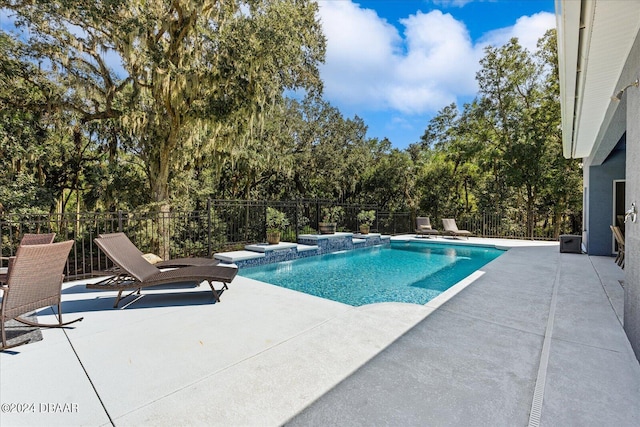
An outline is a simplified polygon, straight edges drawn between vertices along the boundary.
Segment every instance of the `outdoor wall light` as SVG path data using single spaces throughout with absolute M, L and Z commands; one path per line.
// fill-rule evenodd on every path
M 622 89 L 613 96 L 612 95 L 611 100 L 615 101 L 619 101 L 621 100 L 624 93 L 628 88 L 633 87 L 639 87 L 640 83 L 638 79 L 636 79 L 633 83 L 629 84 Z
M 637 209 L 636 204 L 637 203 L 633 202 L 630 209 L 625 212 L 625 218 L 624 220 L 625 224 L 629 220 L 633 223 L 635 223 L 637 218 Z

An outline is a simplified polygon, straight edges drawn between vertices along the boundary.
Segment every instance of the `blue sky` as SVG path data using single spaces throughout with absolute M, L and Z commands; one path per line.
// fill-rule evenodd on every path
M 431 118 L 447 105 L 455 101 L 459 106 L 472 100 L 477 92 L 475 74 L 479 67 L 478 62 L 486 45 L 501 46 L 515 35 L 528 50 L 535 51 L 537 39 L 548 29 L 555 27 L 554 0 L 319 0 L 320 17 L 327 40 L 327 57 L 320 71 L 324 84 L 324 98 L 341 111 L 345 117 L 360 116 L 369 127 L 368 136 L 380 138 L 388 137 L 395 147 L 402 149 L 419 140 Z
M 321 76 L 324 82 L 324 98 L 350 119 L 356 115 L 362 118 L 368 126 L 368 136 L 381 139 L 387 137 L 395 147 L 403 149 L 412 143 L 419 141 L 430 119 L 445 106 L 455 102 L 460 106 L 472 100 L 477 92 L 475 77 L 484 48 L 488 45 L 501 46 L 514 36 L 519 38 L 522 45 L 533 51 L 539 38 L 550 28 L 555 27 L 554 0 L 318 0 L 320 10 L 319 15 L 327 41 L 326 61 L 321 67 Z M 6 30 L 12 29 L 12 21 L 0 9 L 0 27 Z M 112 62 L 116 68 L 119 61 L 114 55 Z

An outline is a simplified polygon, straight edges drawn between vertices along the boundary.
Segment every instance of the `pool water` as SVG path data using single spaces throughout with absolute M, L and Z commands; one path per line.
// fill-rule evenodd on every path
M 383 302 L 402 302 L 424 304 L 497 257 L 505 252 L 491 247 L 452 245 L 417 242 L 392 242 L 391 246 L 384 246 L 340 252 L 254 267 L 240 269 L 239 275 L 354 306 Z

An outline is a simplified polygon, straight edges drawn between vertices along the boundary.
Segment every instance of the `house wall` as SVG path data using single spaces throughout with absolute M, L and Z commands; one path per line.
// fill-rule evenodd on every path
M 640 216 L 633 222 L 626 222 L 625 227 L 625 282 L 624 327 L 636 356 L 640 361 Z M 626 102 L 627 113 L 626 118 L 626 138 L 627 144 L 626 185 L 625 204 L 628 210 L 632 203 L 640 204 L 640 88 L 632 87 L 626 91 L 622 101 Z M 623 70 L 623 75 L 627 74 L 624 79 L 632 82 L 640 78 L 640 31 L 636 36 L 635 41 Z
M 625 165 L 626 159 L 625 150 L 618 149 L 611 152 L 610 156 L 601 165 L 588 167 L 588 185 L 587 190 L 589 202 L 587 204 L 587 225 L 586 229 L 587 237 L 587 251 L 588 255 L 608 256 L 612 255 L 612 234 L 609 226 L 612 224 L 613 206 L 613 181 L 625 179 Z M 624 134 L 621 140 L 616 147 L 624 146 Z
M 590 218 L 589 211 L 590 206 L 589 199 L 590 180 L 589 167 L 591 160 L 590 158 L 583 158 L 583 207 L 582 230 L 582 250 L 588 254 L 588 239 L 589 241 L 588 227 Z
M 625 293 L 624 326 L 637 358 L 640 360 L 640 216 L 635 223 L 627 222 L 625 226 Z M 626 191 L 625 204 L 628 209 L 633 202 L 640 206 L 640 88 L 631 88 L 626 92 L 627 112 L 627 140 Z M 640 50 L 636 42 L 629 58 L 630 64 L 635 74 L 635 79 L 640 78 Z

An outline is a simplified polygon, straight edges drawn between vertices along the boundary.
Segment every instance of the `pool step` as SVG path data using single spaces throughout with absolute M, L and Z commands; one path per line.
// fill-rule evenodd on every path
M 241 261 L 254 260 L 254 259 L 265 258 L 265 253 L 261 253 L 253 251 L 242 250 L 238 251 L 227 252 L 219 253 L 215 253 L 214 258 L 219 260 L 225 263 L 237 263 Z
M 249 251 L 253 251 L 257 252 L 264 253 L 272 251 L 285 250 L 294 248 L 298 247 L 296 243 L 286 242 L 279 242 L 281 243 L 271 245 L 267 243 L 250 244 L 245 246 L 245 250 Z
M 366 235 L 342 232 L 329 235 L 299 235 L 299 243 L 283 242 L 273 245 L 265 243 L 250 244 L 245 246 L 245 250 L 219 253 L 214 254 L 214 258 L 219 260 L 223 263 L 233 263 L 240 267 L 247 267 L 292 260 L 300 258 L 339 251 L 366 247 L 389 243 L 390 236 L 383 236 L 377 233 L 371 233 Z
M 304 256 L 316 255 L 318 250 L 318 246 L 299 244 L 288 242 L 280 242 L 279 244 L 271 245 L 264 243 L 246 245 L 244 250 L 230 252 L 216 253 L 213 257 L 224 263 L 235 263 L 241 266 L 261 265 L 262 264 L 297 258 Z

